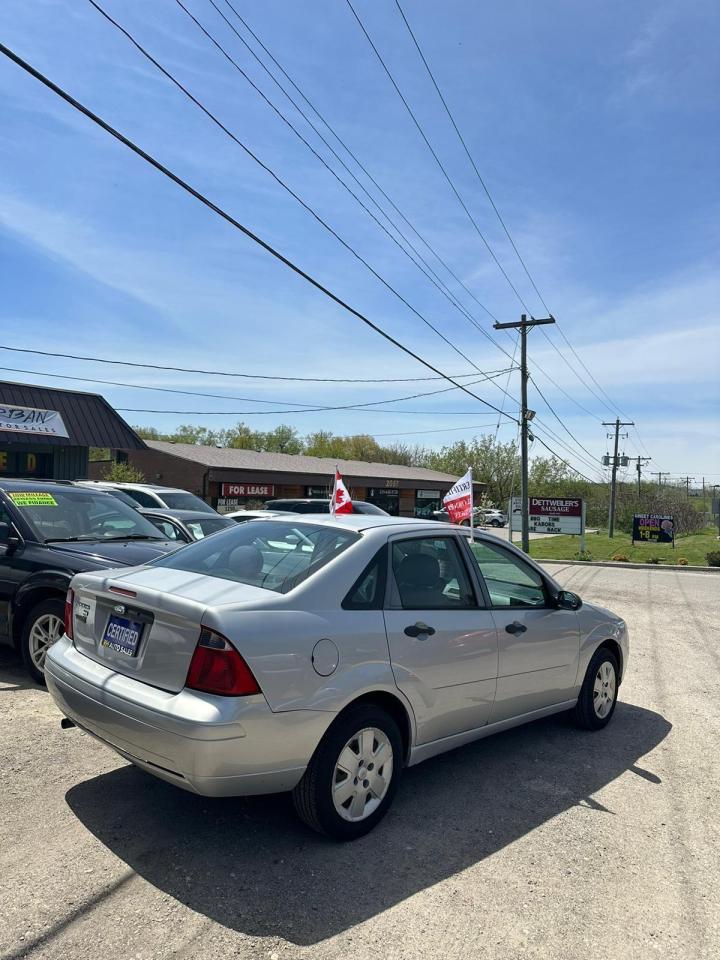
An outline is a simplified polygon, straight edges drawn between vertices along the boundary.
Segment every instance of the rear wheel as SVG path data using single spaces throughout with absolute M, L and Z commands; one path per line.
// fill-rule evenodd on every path
M 574 713 L 575 722 L 583 728 L 593 730 L 601 729 L 608 724 L 614 712 L 617 700 L 619 669 L 615 655 L 608 648 L 600 648 L 593 656 L 589 664 Z
M 382 709 L 371 704 L 362 704 L 348 710 L 329 730 L 318 747 L 303 778 L 292 793 L 297 813 L 310 827 L 338 841 L 354 840 L 372 830 L 388 810 L 397 787 L 403 760 L 402 741 L 398 727 L 393 718 Z
M 64 601 L 56 598 L 48 598 L 31 609 L 26 618 L 23 628 L 21 640 L 21 654 L 25 667 L 32 678 L 39 684 L 44 684 L 44 667 L 46 654 L 50 646 L 58 640 L 64 631 Z

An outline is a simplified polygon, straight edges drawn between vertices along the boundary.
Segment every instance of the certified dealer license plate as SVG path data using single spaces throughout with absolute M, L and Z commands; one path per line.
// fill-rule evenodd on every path
M 142 634 L 144 623 L 119 616 L 112 615 L 109 619 L 101 643 L 103 647 L 111 649 L 118 653 L 133 657 L 136 653 Z

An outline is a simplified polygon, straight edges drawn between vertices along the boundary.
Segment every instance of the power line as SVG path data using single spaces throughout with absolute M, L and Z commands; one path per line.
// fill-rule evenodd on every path
M 146 51 L 130 33 L 102 9 L 94 0 L 90 0 L 91 4 L 134 45 L 136 49 L 180 89 L 194 103 L 228 135 L 239 145 L 283 186 L 306 209 L 337 239 L 351 252 L 407 306 L 414 312 L 436 333 L 480 372 L 484 372 L 465 354 L 456 347 L 432 324 L 417 311 L 392 287 L 348 244 L 295 193 L 263 163 L 196 98 L 165 68 L 150 54 Z M 287 119 L 277 109 L 259 89 L 248 76 L 245 72 L 218 42 L 188 10 L 180 0 L 175 1 L 213 44 L 253 87 L 260 95 L 291 128 L 301 140 L 345 188 L 347 185 L 335 173 L 323 159 Z M 449 301 L 485 336 L 495 345 L 502 350 L 494 339 L 482 329 L 467 311 L 454 299 L 454 298 Z M 255 56 L 253 51 L 212 0 L 210 2 L 231 29 L 251 53 Z M 504 394 L 501 409 L 504 414 L 505 397 L 509 396 L 507 388 L 503 390 L 498 384 L 494 384 Z M 386 229 L 362 203 L 358 201 L 363 207 L 383 229 L 387 233 Z M 502 417 L 502 412 L 498 418 L 498 430 Z M 353 192 L 349 191 L 354 198 L 358 199 Z M 263 67 L 269 73 L 260 60 L 256 57 Z M 293 100 L 290 101 L 299 109 Z M 300 111 L 302 115 L 308 119 L 304 113 Z M 390 236 L 396 244 L 395 238 Z M 323 137 L 323 142 L 327 142 Z
M 198 391 L 190 391 L 93 378 L 71 376 L 10 367 L 0 367 L 0 370 L 52 378 L 107 385 L 139 390 L 146 390 L 197 397 L 257 403 L 279 406 L 290 404 L 300 409 L 295 410 L 247 411 L 248 414 L 252 413 L 271 414 L 275 413 L 310 412 L 348 410 L 356 410 L 360 412 L 371 412 L 365 408 L 442 394 L 455 390 L 453 386 L 406 396 L 353 404 L 334 405 L 328 406 L 288 400 L 283 401 L 212 394 Z M 490 375 L 471 382 L 467 385 L 472 386 L 491 379 Z M 135 411 L 139 412 L 157 412 L 189 413 L 193 411 Z M 494 376 L 503 376 L 506 370 L 495 372 Z M 223 411 L 217 411 L 218 415 L 226 413 Z M 380 410 L 372 412 L 392 412 Z
M 456 432 L 469 430 L 484 429 L 489 425 L 485 424 L 476 424 L 461 427 L 439 428 L 427 430 L 392 433 L 373 434 L 373 438 L 400 437 L 436 433 Z M 705 475 L 710 477 L 710 474 Z
M 277 173 L 265 163 L 171 73 L 136 40 L 133 35 L 114 19 L 94 0 L 89 0 L 90 4 L 113 26 L 127 38 L 133 46 L 187 97 L 217 126 L 290 195 L 327 231 L 379 281 L 416 316 L 454 351 L 479 372 L 484 372 L 437 327 L 421 313 L 349 243 L 284 181 Z M 232 63 L 246 76 L 242 70 L 187 9 L 180 0 L 175 1 Z M 267 103 L 271 102 L 261 93 Z
M 95 357 L 34 349 L 14 347 L 0 344 L 0 350 L 91 362 L 124 366 L 128 367 L 234 378 L 268 380 L 294 382 L 363 384 L 413 382 L 447 380 L 448 376 L 398 378 L 320 378 L 278 375 L 254 374 L 213 370 L 136 362 L 104 357 Z M 463 379 L 477 376 L 475 371 L 470 373 L 447 375 L 457 379 Z
M 421 59 L 467 157 L 490 204 L 527 277 L 541 302 L 548 314 L 552 312 L 545 301 L 520 252 L 472 156 L 453 115 L 414 33 L 400 4 L 399 0 L 395 0 L 397 8 Z
M 347 312 L 354 316 L 380 336 L 436 374 L 440 375 L 468 395 L 499 413 L 498 407 L 474 393 L 402 343 L 309 274 L 196 189 L 84 105 L 15 53 L 4 44 L 0 43 L 0 52 L 31 76 L 40 82 L 63 100 L 113 137 L 218 216 L 234 227 L 284 265 Z M 517 422 L 515 418 L 505 412 L 507 418 Z
M 313 131 L 369 200 L 399 235 L 432 276 L 428 274 L 365 205 L 289 120 L 262 92 L 243 69 L 232 59 L 216 40 L 187 10 L 183 4 L 178 3 L 191 19 L 226 57 L 252 87 L 278 115 L 338 182 L 411 261 L 464 316 L 477 326 L 476 322 L 425 258 L 343 159 L 296 100 L 288 92 L 273 73 L 225 15 L 214 0 L 207 0 L 238 39 Z M 234 15 L 273 61 L 356 163 L 414 231 L 419 238 L 457 281 L 462 285 L 461 281 L 418 233 L 372 177 L 368 173 L 357 158 L 341 140 L 287 74 L 231 3 L 224 1 Z M 480 300 L 474 297 L 479 306 L 494 320 L 493 315 Z M 494 343 L 493 338 L 478 326 L 479 331 Z
M 368 169 L 292 77 L 236 8 L 229 0 L 223 0 L 228 7 L 293 88 L 318 118 L 325 127 L 404 222 L 461 288 L 494 320 L 494 316 L 450 266 L 425 237 L 408 218 Z M 273 80 L 312 128 L 343 165 L 344 169 L 348 169 L 316 127 L 274 76 L 269 73 Z M 349 169 L 350 174 L 378 208 L 383 209 Z M 385 211 L 382 213 L 411 247 L 415 249 Z M 270 72 L 242 37 L 239 38 L 265 70 Z M 209 1 L 217 9 L 213 0 Z
M 584 451 L 594 462 L 595 458 L 593 453 L 588 450 L 574 435 L 562 420 L 551 405 L 531 375 L 530 378 L 535 388 L 550 412 L 555 418 L 563 429 L 578 447 Z
M 416 37 L 398 0 L 394 0 L 397 8 L 449 119 L 466 155 L 489 202 L 531 285 L 548 314 L 552 313 L 547 303 L 518 248 L 471 154 L 469 149 Z M 565 334 L 562 328 L 558 327 L 561 336 L 575 357 L 597 388 L 613 406 L 607 409 L 619 409 L 594 377 Z M 541 333 L 554 349 L 563 356 L 546 331 L 542 328 Z M 579 378 L 581 383 L 607 408 L 606 403 Z M 572 368 L 567 358 L 563 357 L 567 365 Z
M 463 199 L 441 160 L 432 145 L 419 121 L 399 87 L 392 74 L 352 4 L 350 0 L 345 0 L 348 6 L 386 74 L 439 168 L 447 181 L 451 189 L 486 248 L 517 298 L 528 314 L 532 313 L 520 293 L 505 270 Z
M 540 443 L 544 447 L 558 460 L 566 465 L 583 479 L 592 484 L 597 482 L 584 475 L 584 474 L 563 458 L 539 437 L 535 436 L 535 441 Z

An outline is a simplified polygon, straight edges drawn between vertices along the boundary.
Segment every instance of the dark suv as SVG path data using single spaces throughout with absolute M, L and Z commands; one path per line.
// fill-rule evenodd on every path
M 307 514 L 314 513 L 329 513 L 330 499 L 296 498 L 298 499 L 281 499 L 268 501 L 264 507 L 269 510 L 284 511 Z M 386 511 L 370 502 L 352 500 L 353 513 L 361 514 L 388 515 Z
M 139 565 L 177 548 L 179 543 L 168 541 L 152 523 L 137 511 L 106 492 L 60 483 L 20 480 L 0 480 L 0 643 L 12 644 L 18 649 L 29 673 L 39 683 L 43 683 L 43 667 L 47 649 L 63 633 L 65 596 L 71 579 L 75 573 L 113 567 Z

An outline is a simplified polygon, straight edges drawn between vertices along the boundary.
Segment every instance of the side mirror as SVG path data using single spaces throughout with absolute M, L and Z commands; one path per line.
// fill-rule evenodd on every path
M 577 594 L 564 590 L 558 592 L 556 599 L 557 608 L 578 611 L 582 605 L 582 600 Z
M 0 522 L 0 546 L 6 545 L 6 555 L 10 555 L 16 551 L 21 542 L 13 527 L 9 523 Z

